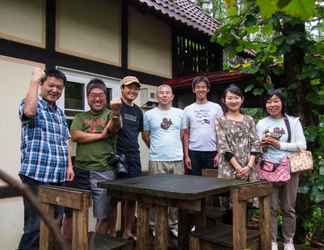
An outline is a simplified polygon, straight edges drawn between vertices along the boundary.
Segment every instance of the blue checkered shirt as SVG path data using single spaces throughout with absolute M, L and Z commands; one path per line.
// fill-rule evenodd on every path
M 19 115 L 22 123 L 21 138 L 21 168 L 19 174 L 26 176 L 40 182 L 47 183 L 55 183 L 64 182 L 66 179 L 66 174 L 68 163 L 68 140 L 70 136 L 66 120 L 63 111 L 55 105 L 53 106 L 48 105 L 46 101 L 39 97 L 37 104 L 37 110 L 36 115 L 32 118 L 25 117 L 23 113 L 24 105 L 24 101 L 22 101 L 19 107 Z

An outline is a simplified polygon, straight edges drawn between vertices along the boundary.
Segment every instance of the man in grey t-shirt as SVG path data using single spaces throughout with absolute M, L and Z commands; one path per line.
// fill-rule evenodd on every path
M 201 170 L 204 168 L 214 168 L 217 156 L 215 122 L 216 118 L 223 116 L 223 111 L 219 104 L 208 101 L 207 95 L 210 90 L 210 86 L 208 78 L 199 76 L 193 79 L 192 86 L 193 93 L 196 95 L 196 102 L 188 106 L 184 110 L 184 116 L 186 128 L 184 135 L 184 151 L 185 165 L 189 170 L 189 174 L 194 175 L 201 175 Z

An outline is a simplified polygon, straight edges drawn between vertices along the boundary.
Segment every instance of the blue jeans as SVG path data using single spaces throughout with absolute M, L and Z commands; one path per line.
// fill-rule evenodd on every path
M 37 212 L 29 201 L 23 196 L 24 210 L 24 223 L 23 234 L 19 243 L 18 250 L 35 250 L 39 248 L 39 240 L 40 222 L 40 218 Z M 24 184 L 28 186 L 33 193 L 37 196 L 38 192 L 38 187 L 41 185 L 47 185 L 47 183 L 43 183 L 32 179 L 22 175 L 20 175 L 20 178 Z M 63 211 L 59 211 L 58 213 L 62 214 Z M 56 183 L 53 185 L 61 185 Z
M 214 168 L 214 157 L 216 156 L 217 152 L 218 151 L 197 151 L 189 150 L 189 156 L 191 160 L 191 169 L 189 172 L 190 175 L 199 175 L 199 177 L 202 173 L 202 169 L 205 168 Z
M 123 154 L 125 154 L 125 165 L 128 171 L 128 174 L 123 178 L 128 178 L 137 177 L 141 176 L 142 173 L 141 168 L 140 156 L 139 152 L 122 152 L 120 151 L 116 153 Z

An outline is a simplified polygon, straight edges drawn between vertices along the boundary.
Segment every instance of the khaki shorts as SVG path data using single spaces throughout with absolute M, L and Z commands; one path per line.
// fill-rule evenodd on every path
M 184 173 L 184 165 L 182 160 L 180 161 L 149 161 L 149 170 L 150 174 L 168 174 L 183 175 Z

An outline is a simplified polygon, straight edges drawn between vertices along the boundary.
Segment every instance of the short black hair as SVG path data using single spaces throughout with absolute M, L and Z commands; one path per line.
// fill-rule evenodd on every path
M 93 78 L 95 79 L 90 80 L 88 84 L 87 83 L 86 91 L 88 96 L 93 88 L 97 88 L 102 89 L 106 96 L 107 94 L 107 88 L 105 84 L 102 79 L 97 78 Z
M 268 113 L 266 108 L 266 104 L 268 100 L 274 96 L 278 97 L 280 99 L 282 106 L 281 114 L 284 115 L 285 115 L 286 111 L 286 106 L 284 97 L 282 93 L 281 89 L 274 89 L 267 93 L 264 99 L 263 106 L 263 107 L 267 114 Z
M 45 76 L 43 82 L 46 80 L 47 80 L 48 77 L 52 77 L 62 80 L 65 87 L 65 85 L 67 80 L 65 75 L 62 71 L 55 69 L 49 69 L 45 71 Z
M 194 91 L 196 84 L 197 84 L 201 82 L 204 82 L 207 86 L 208 89 L 210 89 L 210 83 L 207 77 L 205 76 L 198 76 L 194 78 L 192 82 L 192 88 Z
M 226 108 L 225 99 L 228 92 L 229 92 L 238 96 L 242 98 L 243 100 L 244 98 L 244 96 L 241 89 L 236 85 L 235 84 L 231 84 L 224 90 L 221 100 L 221 102 L 224 113 L 226 113 L 228 110 L 227 106 Z

